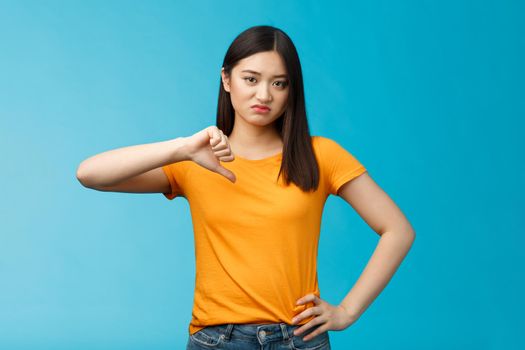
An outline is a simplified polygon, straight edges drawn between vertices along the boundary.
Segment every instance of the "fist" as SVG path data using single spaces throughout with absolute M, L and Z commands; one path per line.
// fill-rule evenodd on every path
M 221 165 L 220 161 L 230 162 L 234 160 L 234 156 L 231 150 L 228 138 L 220 129 L 215 126 L 210 126 L 186 138 L 186 146 L 188 150 L 189 159 L 203 167 L 224 176 L 232 182 L 235 183 L 236 179 L 235 174 Z

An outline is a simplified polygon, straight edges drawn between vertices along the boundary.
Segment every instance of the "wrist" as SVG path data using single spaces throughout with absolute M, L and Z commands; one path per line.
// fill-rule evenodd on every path
M 167 141 L 171 150 L 170 153 L 170 162 L 178 162 L 187 160 L 191 160 L 191 154 L 189 150 L 187 139 L 186 137 L 177 137 L 177 138 Z
M 338 306 L 340 307 L 345 311 L 349 319 L 353 322 L 359 318 L 360 314 L 359 310 L 358 309 L 354 307 L 349 305 L 345 305 L 342 303 Z

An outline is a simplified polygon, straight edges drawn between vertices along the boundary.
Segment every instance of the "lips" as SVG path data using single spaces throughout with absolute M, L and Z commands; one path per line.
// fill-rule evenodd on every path
M 271 109 L 267 106 L 261 105 L 255 105 L 251 106 L 251 107 L 258 110 L 265 110 L 269 111 Z

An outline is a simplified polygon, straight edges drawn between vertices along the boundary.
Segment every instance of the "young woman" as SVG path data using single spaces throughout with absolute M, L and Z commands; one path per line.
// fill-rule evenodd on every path
M 187 349 L 330 349 L 329 330 L 344 330 L 356 321 L 387 284 L 409 250 L 415 237 L 415 232 L 405 216 L 390 198 L 372 179 L 363 165 L 350 153 L 330 138 L 310 135 L 306 116 L 302 75 L 298 54 L 291 40 L 283 31 L 271 26 L 256 26 L 243 31 L 229 47 L 222 65 L 216 126 L 210 126 L 190 136 L 154 143 L 125 147 L 98 154 L 83 161 L 77 171 L 77 178 L 86 187 L 102 191 L 145 193 L 163 193 L 166 198 L 184 197 L 189 202 L 195 238 L 196 274 L 193 310 Z M 332 305 L 321 298 L 317 278 L 317 252 L 323 206 L 329 194 L 342 196 L 380 237 L 377 248 L 356 284 L 340 304 Z

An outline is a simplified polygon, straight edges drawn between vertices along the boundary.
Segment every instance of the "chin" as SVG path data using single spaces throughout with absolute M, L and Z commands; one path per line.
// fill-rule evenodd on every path
M 258 118 L 260 119 L 250 118 L 247 122 L 253 125 L 261 126 L 261 127 L 270 125 L 274 122 L 273 120 Z
M 253 112 L 250 108 L 250 110 L 243 114 L 239 114 L 238 116 L 244 120 L 247 123 L 254 125 L 261 126 L 261 127 L 271 125 L 279 118 L 274 115 L 270 113 L 271 114 L 261 114 Z
M 264 120 L 266 119 L 260 119 L 248 118 L 248 120 L 245 119 L 245 121 L 249 124 L 260 127 L 265 127 L 273 124 L 274 121 Z

